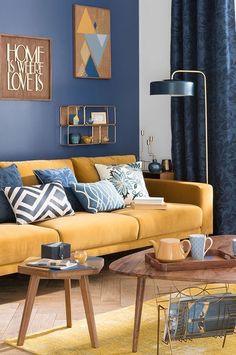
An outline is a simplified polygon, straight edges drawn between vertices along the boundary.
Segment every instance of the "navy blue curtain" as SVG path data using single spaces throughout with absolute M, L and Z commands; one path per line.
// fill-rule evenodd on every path
M 214 233 L 221 234 L 231 233 L 236 234 L 236 45 L 234 0 L 172 0 L 171 59 L 171 71 L 179 69 L 200 70 L 204 72 L 207 78 L 208 100 L 208 133 L 209 155 L 209 183 L 213 185 L 214 191 Z M 171 110 L 172 138 L 172 158 L 177 179 L 182 180 L 205 182 L 205 146 L 204 113 L 204 100 L 203 81 L 200 75 L 185 74 L 182 76 L 178 74 L 175 78 L 195 81 L 195 96 L 182 98 L 172 98 Z

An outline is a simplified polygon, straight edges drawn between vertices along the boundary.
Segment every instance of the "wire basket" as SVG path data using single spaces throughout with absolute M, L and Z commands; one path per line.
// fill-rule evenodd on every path
M 195 338 L 214 337 L 223 337 L 222 348 L 225 344 L 226 336 L 235 332 L 236 318 L 236 294 L 229 292 L 229 284 L 219 286 L 213 285 L 197 286 L 193 288 L 186 288 L 173 293 L 173 289 L 168 297 L 160 298 L 162 295 L 157 287 L 156 299 L 158 312 L 157 337 L 157 355 L 159 351 L 160 338 L 166 344 L 170 346 L 170 351 L 173 355 L 172 345 L 172 341 L 187 341 Z M 164 330 L 161 330 L 161 312 L 164 311 Z

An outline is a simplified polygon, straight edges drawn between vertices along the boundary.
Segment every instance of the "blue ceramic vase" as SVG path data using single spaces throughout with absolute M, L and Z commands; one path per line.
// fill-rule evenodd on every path
M 79 144 L 80 142 L 80 134 L 70 133 L 69 136 L 69 143 L 72 144 Z
M 152 173 L 160 173 L 161 171 L 161 164 L 156 161 L 158 160 L 154 159 L 153 160 L 148 166 L 149 171 Z

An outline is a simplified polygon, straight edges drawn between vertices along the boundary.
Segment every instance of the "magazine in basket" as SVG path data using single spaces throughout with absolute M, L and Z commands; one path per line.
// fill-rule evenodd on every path
M 235 305 L 236 298 L 236 294 L 226 293 L 220 293 L 222 294 L 205 295 L 190 297 L 179 297 L 173 298 L 169 304 L 165 325 L 163 341 L 167 342 L 170 340 L 182 340 L 201 337 L 220 336 L 233 333 L 236 325 L 236 303 Z

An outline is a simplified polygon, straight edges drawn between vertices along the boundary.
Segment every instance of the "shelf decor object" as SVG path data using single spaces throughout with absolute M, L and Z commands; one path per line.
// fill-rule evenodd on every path
M 93 122 L 93 124 L 106 124 L 106 112 L 91 112 L 91 118 Z
M 69 105 L 69 106 L 60 106 L 60 144 L 67 146 L 76 146 L 98 144 L 112 144 L 116 143 L 116 107 L 111 105 Z M 79 123 L 72 121 L 75 116 L 79 117 Z
M 111 79 L 111 46 L 110 23 L 110 10 L 108 9 L 88 6 L 74 5 L 74 76 L 78 78 Z
M 176 70 L 171 74 L 171 79 L 160 81 L 151 82 L 150 87 L 150 95 L 159 95 L 182 96 L 194 96 L 194 83 L 189 81 L 181 80 L 174 80 L 174 76 L 179 73 L 185 73 L 198 74 L 202 75 L 203 79 L 204 87 L 204 107 L 205 129 L 205 175 L 206 183 L 208 183 L 208 172 L 209 168 L 208 163 L 208 127 L 207 104 L 207 84 L 206 75 L 202 71 L 196 70 Z
M 51 76 L 51 44 L 50 39 L 46 38 L 21 36 L 4 34 L 0 34 L 0 75 L 1 79 L 0 84 L 0 99 L 21 100 L 51 100 L 51 85 L 52 81 Z

